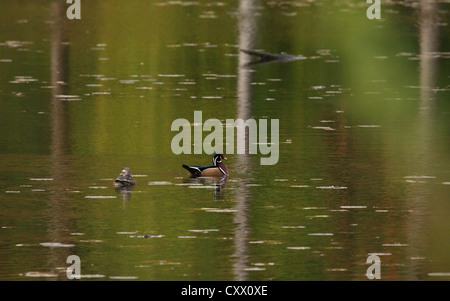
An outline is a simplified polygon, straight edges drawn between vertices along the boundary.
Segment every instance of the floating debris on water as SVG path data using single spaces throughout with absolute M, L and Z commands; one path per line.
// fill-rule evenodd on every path
M 57 274 L 42 272 L 38 272 L 33 271 L 25 273 L 26 278 L 27 277 L 58 277 L 58 275 Z
M 198 238 L 195 236 L 178 236 L 178 238 L 183 238 L 181 239 L 190 238 Z
M 185 75 L 183 74 L 158 74 L 158 77 L 173 77 L 171 78 L 185 77 Z
M 118 234 L 123 235 L 123 234 L 127 235 L 128 233 L 128 235 L 132 234 L 136 234 L 138 232 L 136 231 L 132 232 L 116 232 L 116 234 Z
M 267 262 L 269 263 L 251 263 L 251 265 L 256 266 L 272 266 L 276 264 L 272 262 Z
M 98 274 L 87 274 L 85 275 L 80 275 L 80 278 L 104 278 L 105 276 L 106 275 Z
M 216 189 L 217 187 L 218 186 L 208 185 L 199 185 L 201 186 L 197 185 L 189 185 L 188 188 L 203 189 Z
M 187 231 L 201 233 L 206 233 L 220 231 L 217 229 L 191 229 L 193 230 L 189 230 Z
M 294 229 L 301 228 L 302 229 L 306 227 L 304 226 L 282 226 L 282 228 L 287 229 Z
M 318 129 L 328 131 L 335 131 L 336 129 L 330 127 L 316 126 L 314 127 L 310 127 L 313 129 Z
M 14 194 L 18 194 L 22 192 L 20 191 L 15 191 L 9 190 L 11 191 L 5 191 L 5 193 Z
M 347 187 L 341 186 L 317 186 L 316 189 L 331 189 L 338 190 L 347 189 Z
M 73 232 L 75 233 L 70 233 L 70 235 L 80 236 L 85 235 L 85 233 Z
M 152 186 L 163 185 L 172 185 L 173 183 L 169 181 L 150 181 L 149 180 L 148 185 Z
M 76 101 L 81 100 L 81 99 L 79 95 L 55 95 L 55 99 L 56 98 L 62 101 Z
M 244 268 L 245 271 L 262 271 L 266 270 L 265 268 L 257 267 L 247 267 L 249 268 Z
M 408 245 L 410 244 L 395 243 L 385 243 L 387 244 L 382 244 L 382 246 L 398 247 L 410 246 Z
M 92 92 L 91 95 L 111 95 L 111 92 L 105 91 L 103 92 Z
M 137 279 L 140 277 L 136 276 L 110 276 L 109 279 L 120 280 L 132 280 Z
M 427 258 L 425 257 L 419 256 L 415 256 L 413 257 L 409 257 L 410 260 L 424 260 Z
M 275 245 L 282 244 L 281 242 L 273 240 L 259 240 L 257 241 L 249 241 L 249 243 L 254 244 L 270 244 Z
M 202 96 L 202 99 L 221 99 L 224 97 L 222 96 Z
M 405 180 L 405 182 L 410 183 L 425 183 L 427 182 L 423 181 L 410 180 L 406 179 L 408 180 Z
M 301 209 L 306 210 L 311 210 L 324 209 L 328 209 L 325 207 L 305 207 Z
M 332 236 L 335 234 L 331 233 L 308 233 L 309 236 Z
M 120 80 L 118 81 L 122 84 L 134 84 L 138 82 L 140 82 L 140 80 L 127 79 L 125 80 Z
M 92 199 L 114 199 L 118 197 L 116 196 L 85 196 L 85 198 Z
M 340 208 L 345 209 L 363 209 L 367 208 L 366 206 L 362 205 L 351 206 L 343 205 L 344 206 L 340 206 Z
M 362 128 L 378 128 L 382 126 L 378 125 L 357 125 L 357 127 Z
M 76 245 L 72 244 L 65 244 L 57 242 L 48 242 L 46 243 L 40 243 L 41 246 L 48 247 L 73 247 Z
M 9 83 L 13 83 L 15 84 L 20 83 L 24 83 L 35 82 L 39 80 L 34 78 L 31 76 L 15 76 L 13 81 L 9 81 Z
M 437 177 L 435 176 L 428 176 L 424 175 L 420 175 L 418 176 L 406 176 L 403 178 L 408 179 L 433 179 Z
M 235 209 L 208 209 L 204 211 L 209 212 L 225 213 L 231 213 L 239 211 Z
M 428 273 L 428 277 L 429 276 L 435 277 L 433 276 L 442 277 L 448 277 L 450 276 L 450 272 L 437 272 L 433 273 Z
M 166 236 L 164 235 L 160 234 L 162 235 L 131 235 L 128 237 L 133 238 L 143 238 L 147 239 L 154 238 L 162 238 Z
M 305 246 L 301 246 L 297 247 L 287 247 L 287 249 L 296 250 L 307 250 L 311 249 L 311 247 Z
M 31 178 L 28 180 L 33 181 L 52 181 L 55 179 L 51 178 Z

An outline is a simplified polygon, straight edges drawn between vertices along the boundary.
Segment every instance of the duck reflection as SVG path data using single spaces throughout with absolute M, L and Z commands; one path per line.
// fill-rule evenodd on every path
M 121 197 L 123 201 L 130 201 L 131 199 L 132 191 L 134 190 L 134 186 L 124 186 L 120 187 L 115 187 L 115 190 L 116 192 L 121 194 Z
M 225 192 L 224 194 L 224 189 L 226 186 L 228 179 L 228 175 L 224 175 L 220 177 L 219 176 L 201 177 L 194 177 L 184 178 L 183 183 L 195 185 L 199 185 L 207 187 L 213 187 L 213 195 L 215 200 L 224 200 Z

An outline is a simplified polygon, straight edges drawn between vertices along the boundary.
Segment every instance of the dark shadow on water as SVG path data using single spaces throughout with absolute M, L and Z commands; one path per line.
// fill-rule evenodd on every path
M 244 49 L 240 49 L 240 51 L 246 54 L 251 57 L 255 57 L 259 59 L 245 63 L 240 67 L 247 68 L 258 65 L 273 63 L 286 63 L 301 60 L 307 59 L 306 57 L 287 54 L 274 54 L 266 52 L 256 50 Z

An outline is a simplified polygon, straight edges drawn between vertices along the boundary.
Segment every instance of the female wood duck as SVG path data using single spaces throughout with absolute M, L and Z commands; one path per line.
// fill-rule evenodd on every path
M 212 160 L 214 165 L 210 166 L 189 166 L 182 164 L 183 168 L 184 168 L 190 172 L 192 177 L 220 177 L 226 175 L 228 175 L 228 169 L 226 165 L 222 162 L 222 159 L 227 160 L 227 158 L 222 154 L 214 154 Z
M 135 185 L 136 183 L 131 174 L 131 172 L 130 168 L 126 168 L 128 167 L 124 168 L 123 168 L 120 174 L 114 182 L 114 186 L 117 187 L 126 187 Z

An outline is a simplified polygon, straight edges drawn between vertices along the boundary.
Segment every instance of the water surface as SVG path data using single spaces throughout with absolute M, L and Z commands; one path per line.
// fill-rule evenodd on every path
M 52 1 L 32 1 L 25 6 L 14 0 L 3 3 L 0 30 L 0 161 L 0 280 L 66 280 L 67 256 L 79 255 L 83 280 L 366 280 L 367 257 L 373 253 L 381 258 L 381 280 L 449 280 L 450 147 L 449 58 L 448 4 L 443 2 L 427 7 L 400 2 L 382 6 L 382 20 L 368 20 L 364 1 L 335 4 L 320 1 L 294 2 L 278 5 L 276 1 L 242 1 L 238 2 L 124 1 L 82 1 L 82 20 L 66 20 L 66 5 Z M 174 155 L 169 145 L 175 133 L 170 130 L 172 122 L 179 117 L 193 121 L 195 109 L 203 111 L 203 119 L 279 119 L 279 162 L 272 166 L 259 165 L 262 155 L 227 154 L 230 176 L 224 188 L 218 190 L 213 181 L 191 181 L 181 164 L 206 165 L 212 161 L 208 155 Z M 238 51 L 239 47 L 306 56 L 307 60 L 246 66 L 252 58 Z M 132 191 L 116 191 L 111 183 L 123 167 L 130 167 L 138 184 Z

